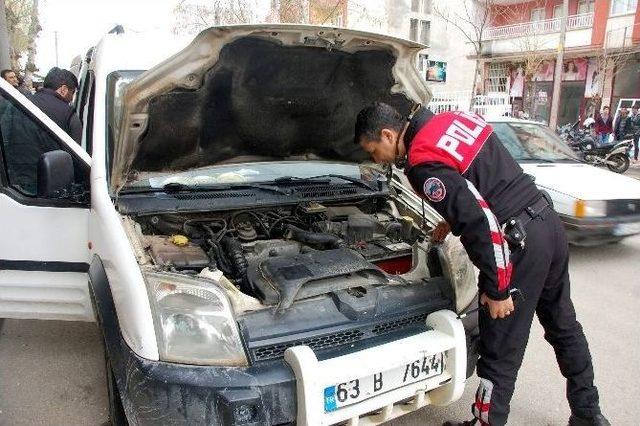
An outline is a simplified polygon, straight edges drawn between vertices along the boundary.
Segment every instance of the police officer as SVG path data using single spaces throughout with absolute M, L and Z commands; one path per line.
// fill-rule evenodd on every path
M 476 370 L 481 381 L 472 408 L 474 421 L 445 424 L 502 426 L 506 424 L 517 375 L 525 350 L 533 317 L 536 312 L 545 330 L 545 337 L 554 348 L 560 369 L 567 382 L 567 396 L 571 410 L 569 425 L 610 425 L 600 411 L 598 392 L 593 383 L 593 368 L 587 342 L 576 316 L 569 293 L 568 248 L 562 223 L 548 201 L 510 155 L 493 132 L 492 127 L 475 114 L 460 112 L 448 112 L 435 115 L 425 108 L 417 107 L 406 119 L 390 105 L 376 103 L 365 108 L 357 115 L 354 140 L 378 163 L 392 163 L 406 159 L 405 172 L 415 191 L 440 213 L 449 225 L 453 234 L 459 236 L 471 260 L 480 271 L 478 284 L 482 309 L 479 315 L 480 335 L 479 359 Z M 510 291 L 517 287 L 525 298 L 515 306 Z

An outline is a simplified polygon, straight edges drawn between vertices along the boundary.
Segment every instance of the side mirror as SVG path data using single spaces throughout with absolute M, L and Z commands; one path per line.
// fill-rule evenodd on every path
M 74 181 L 74 167 L 73 160 L 70 154 L 62 150 L 54 150 L 42 154 L 39 159 L 37 167 L 37 196 L 45 198 L 60 198 L 69 192 Z

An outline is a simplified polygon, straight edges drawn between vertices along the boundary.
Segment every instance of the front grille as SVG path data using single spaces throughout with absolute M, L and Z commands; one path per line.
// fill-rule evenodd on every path
M 261 346 L 250 348 L 253 360 L 258 362 L 274 359 L 282 358 L 287 348 L 300 345 L 307 345 L 315 352 L 321 350 L 336 349 L 366 339 L 382 336 L 386 334 L 406 331 L 412 329 L 416 329 L 427 330 L 425 320 L 428 314 L 426 312 L 405 317 L 365 325 L 352 329 L 329 334 L 302 339 L 295 339 L 282 343 L 265 346 Z
M 627 200 L 611 200 L 607 201 L 607 216 L 619 216 L 640 215 L 640 199 L 629 199 Z
M 336 347 L 352 343 L 362 339 L 363 333 L 358 330 L 349 330 L 342 332 L 321 336 L 274 345 L 266 346 L 254 350 L 254 358 L 257 362 L 271 359 L 282 358 L 287 348 L 300 345 L 306 345 L 315 351 L 330 348 Z
M 372 331 L 375 334 L 383 334 L 402 329 L 408 326 L 418 323 L 426 321 L 427 313 L 411 316 L 410 317 L 379 324 L 374 327 Z

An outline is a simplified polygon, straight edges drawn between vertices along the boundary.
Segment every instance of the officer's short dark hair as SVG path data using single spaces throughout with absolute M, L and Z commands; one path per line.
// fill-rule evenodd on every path
M 384 128 L 391 129 L 397 132 L 401 132 L 405 123 L 405 119 L 394 107 L 382 102 L 376 102 L 361 110 L 356 118 L 354 143 L 359 144 L 361 138 L 365 137 L 370 140 L 379 141 L 381 132 Z
M 11 69 L 3 69 L 0 73 L 0 77 L 3 77 L 1 78 L 6 79 L 6 75 L 9 73 L 13 72 L 16 73 Z
M 75 90 L 78 86 L 78 81 L 74 74 L 71 71 L 64 69 L 53 67 L 47 74 L 44 80 L 43 86 L 52 90 L 56 90 L 65 84 L 69 89 Z

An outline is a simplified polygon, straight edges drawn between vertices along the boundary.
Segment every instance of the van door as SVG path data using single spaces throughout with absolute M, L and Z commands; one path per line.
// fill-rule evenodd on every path
M 78 145 L 25 97 L 2 79 L 0 88 L 0 224 L 0 318 L 47 319 L 93 321 L 93 311 L 89 297 L 87 276 L 89 257 L 88 243 L 89 185 L 90 158 Z M 43 152 L 62 149 L 72 155 L 74 166 L 74 184 L 72 190 L 48 199 L 38 195 L 38 161 Z

